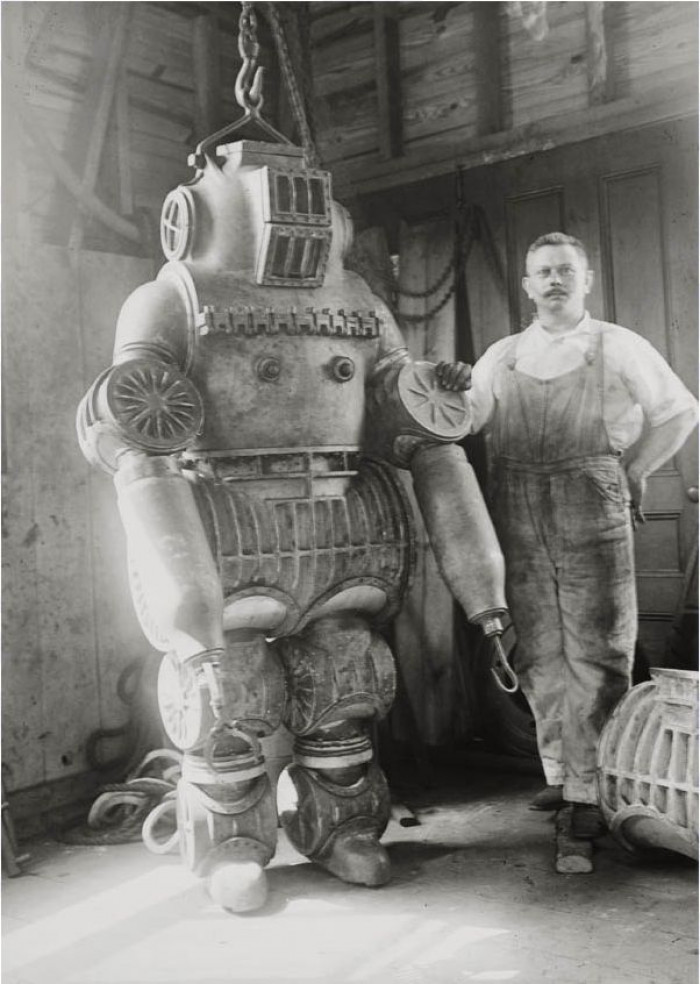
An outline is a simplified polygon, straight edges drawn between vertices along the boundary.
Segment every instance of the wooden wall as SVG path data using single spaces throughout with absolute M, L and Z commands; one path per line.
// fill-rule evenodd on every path
M 483 150 L 485 163 L 503 153 L 508 134 L 517 135 L 515 150 L 536 133 L 552 130 L 549 146 L 556 145 L 556 131 L 593 121 L 598 128 L 616 130 L 626 123 L 616 112 L 616 106 L 630 117 L 655 103 L 666 113 L 669 103 L 687 104 L 697 102 L 697 4 L 690 2 L 615 2 L 602 4 L 570 1 L 546 3 L 548 32 L 540 41 L 530 35 L 515 8 L 521 5 L 505 3 L 314 3 L 312 27 L 314 88 L 319 145 L 323 159 L 335 172 L 336 186 L 346 197 L 373 184 L 401 184 L 403 174 Z M 389 159 L 382 151 L 382 116 L 377 74 L 380 59 L 375 22 L 381 8 L 388 8 L 398 23 L 397 79 L 401 100 L 402 148 Z M 605 52 L 605 85 L 596 89 L 591 66 L 591 31 L 596 9 L 601 13 L 600 36 Z
M 77 182 L 135 228 L 135 237 L 122 236 L 93 220 L 81 220 L 85 227 L 79 241 L 92 249 L 153 255 L 158 246 L 158 221 L 165 192 L 193 175 L 186 159 L 201 138 L 243 115 L 234 98 L 234 83 L 241 63 L 237 45 L 238 4 L 71 2 L 3 3 L 3 140 L 4 224 L 12 225 L 12 237 L 76 246 L 75 225 L 78 220 L 75 197 L 67 192 L 62 177 L 68 168 Z M 260 64 L 268 67 L 265 96 L 268 118 L 275 119 L 279 103 L 278 76 L 269 29 L 261 17 L 258 32 L 261 43 Z
M 137 623 L 128 591 L 124 542 L 111 479 L 90 469 L 78 448 L 75 427 L 77 405 L 93 379 L 111 360 L 115 320 L 123 300 L 136 286 L 153 277 L 153 262 L 130 257 L 4 242 L 2 271 L 3 363 L 3 622 L 2 763 L 9 790 L 16 790 L 77 775 L 87 770 L 86 739 L 95 729 L 124 725 L 129 710 L 117 697 L 117 678 L 128 663 L 150 650 Z

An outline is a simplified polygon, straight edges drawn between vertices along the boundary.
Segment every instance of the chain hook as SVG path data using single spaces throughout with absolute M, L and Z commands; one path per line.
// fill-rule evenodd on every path
M 257 21 L 252 2 L 243 2 L 239 20 L 238 47 L 242 62 L 235 84 L 235 95 L 238 103 L 250 116 L 257 116 L 262 108 L 263 102 L 262 89 L 264 69 L 256 64 L 261 49 L 257 39 Z
M 189 163 L 199 169 L 205 168 L 207 160 L 216 162 L 216 148 L 219 143 L 244 126 L 252 122 L 276 143 L 291 145 L 291 141 L 262 118 L 261 113 L 263 102 L 262 88 L 264 68 L 256 64 L 260 49 L 256 35 L 257 23 L 252 2 L 243 2 L 239 22 L 238 47 L 242 62 L 235 84 L 235 99 L 244 111 L 243 117 L 210 135 L 199 143 L 194 153 L 189 157 Z

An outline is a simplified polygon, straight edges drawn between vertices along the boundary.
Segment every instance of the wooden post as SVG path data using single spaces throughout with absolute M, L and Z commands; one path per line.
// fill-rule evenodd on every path
M 195 108 L 195 137 L 198 142 L 220 128 L 221 103 L 220 44 L 217 17 L 213 14 L 205 14 L 194 18 L 193 47 Z
M 119 204 L 120 212 L 125 215 L 133 215 L 134 205 L 131 165 L 130 122 L 128 88 L 125 68 L 121 67 L 116 96 L 116 120 L 119 187 Z
M 503 115 L 503 101 L 500 38 L 500 3 L 479 3 L 474 5 L 474 50 L 476 62 L 476 81 L 478 130 L 479 136 L 499 132 L 504 128 Z
M 399 16 L 392 3 L 375 3 L 374 8 L 374 32 L 378 109 L 378 121 L 380 152 L 381 157 L 386 160 L 400 156 L 403 151 L 400 63 Z
M 614 97 L 613 91 L 611 45 L 606 15 L 605 4 L 602 0 L 591 0 L 585 4 L 587 32 L 587 50 L 589 101 L 590 106 L 600 105 L 611 101 Z
M 97 90 L 96 101 L 92 114 L 87 115 L 86 124 L 90 129 L 87 150 L 83 168 L 82 187 L 85 192 L 93 192 L 96 187 L 114 100 L 128 38 L 128 30 L 133 7 L 128 3 L 120 3 L 114 24 L 106 24 L 104 31 L 108 32 L 110 40 L 106 63 L 102 66 L 96 56 L 96 65 L 103 73 Z M 84 225 L 82 217 L 77 216 L 73 224 L 69 239 L 69 248 L 79 249 L 82 244 Z

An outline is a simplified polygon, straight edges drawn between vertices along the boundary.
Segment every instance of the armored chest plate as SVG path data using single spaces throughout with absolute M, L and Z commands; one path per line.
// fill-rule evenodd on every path
M 195 324 L 195 343 L 191 377 L 203 397 L 205 424 L 193 449 L 213 451 L 338 445 L 358 447 L 361 441 L 365 402 L 365 380 L 377 357 L 381 324 L 373 312 L 347 312 L 343 309 L 247 308 L 204 306 Z

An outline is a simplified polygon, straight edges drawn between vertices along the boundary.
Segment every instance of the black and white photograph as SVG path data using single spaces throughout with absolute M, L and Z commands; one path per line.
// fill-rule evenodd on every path
M 0 981 L 23 984 L 699 984 L 698 352 L 699 8 L 697 1 L 217 2 L 193 0 L 0 0 L 1 91 L 2 855 Z

